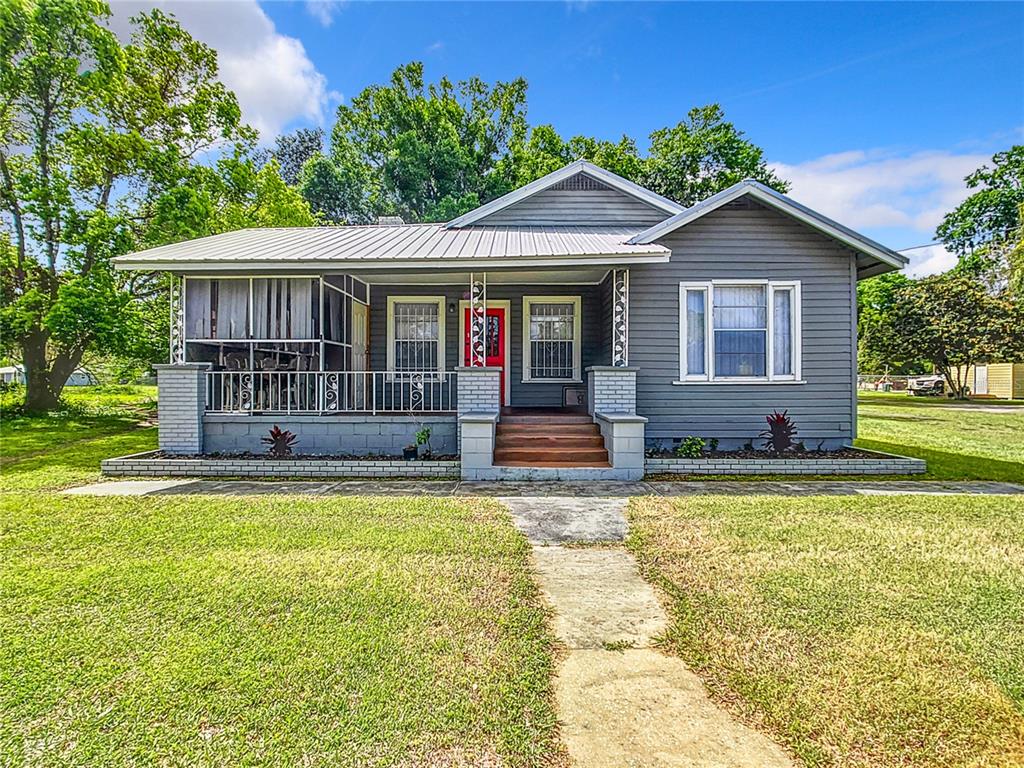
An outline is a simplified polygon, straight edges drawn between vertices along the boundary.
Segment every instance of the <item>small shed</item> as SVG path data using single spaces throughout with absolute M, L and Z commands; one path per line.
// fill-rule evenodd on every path
M 974 366 L 968 369 L 968 384 L 970 388 L 971 395 L 977 397 L 992 397 L 1002 399 L 1024 399 L 1024 361 L 1013 363 L 992 363 Z

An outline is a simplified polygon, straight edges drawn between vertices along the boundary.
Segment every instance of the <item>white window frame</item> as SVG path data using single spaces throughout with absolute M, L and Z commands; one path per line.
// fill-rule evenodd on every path
M 438 333 L 437 372 L 442 374 L 445 370 L 445 353 L 446 341 L 445 320 L 446 300 L 445 296 L 388 296 L 386 305 L 387 339 L 386 361 L 388 373 L 395 375 L 388 378 L 393 379 L 405 372 L 395 371 L 395 350 L 394 346 L 395 338 L 394 307 L 398 304 L 418 303 L 422 304 L 433 303 L 438 306 Z
M 804 384 L 802 377 L 802 319 L 801 282 L 797 280 L 712 280 L 679 283 L 679 379 L 674 384 Z M 714 369 L 713 303 L 715 286 L 741 286 L 764 287 L 766 291 L 767 321 L 766 336 L 766 376 L 756 377 L 716 376 Z M 791 303 L 792 333 L 791 337 L 793 358 L 791 374 L 774 374 L 774 295 L 775 291 L 790 291 L 792 296 Z M 690 374 L 687 370 L 687 326 L 686 295 L 688 291 L 703 291 L 705 296 L 704 330 L 704 373 Z
M 582 300 L 580 295 L 550 296 L 522 296 L 522 319 L 523 339 L 522 356 L 523 362 L 522 383 L 582 383 L 581 349 L 582 345 Z M 573 326 L 573 378 L 533 378 L 530 373 L 532 368 L 530 331 L 531 319 L 531 306 L 535 304 L 573 304 L 574 321 Z

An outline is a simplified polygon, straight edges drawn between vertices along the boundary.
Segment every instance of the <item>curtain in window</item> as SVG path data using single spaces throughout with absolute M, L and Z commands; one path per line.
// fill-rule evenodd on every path
M 792 291 L 788 289 L 782 289 L 773 291 L 773 375 L 793 375 L 792 304 Z
M 187 338 L 205 339 L 210 338 L 211 330 L 211 302 L 210 279 L 194 279 L 188 278 L 186 282 L 186 309 L 185 334 Z
M 715 286 L 714 291 L 713 315 L 715 366 L 715 377 L 762 377 L 766 375 L 766 353 L 767 321 L 766 288 L 762 286 Z
M 216 338 L 223 339 L 241 339 L 247 337 L 247 330 L 249 299 L 249 281 L 242 279 L 215 280 L 217 297 L 216 308 Z
M 688 375 L 706 375 L 706 370 L 705 362 L 706 358 L 705 350 L 706 342 L 705 336 L 706 318 L 706 293 L 702 290 L 688 290 L 686 294 L 686 321 L 687 337 L 686 341 L 687 359 L 686 371 Z
M 399 371 L 428 371 L 437 370 L 439 358 L 439 331 L 438 304 L 431 302 L 401 302 L 393 304 L 394 350 L 394 370 Z
M 286 278 L 282 279 L 257 279 L 253 281 L 254 321 L 253 337 L 273 339 L 310 339 L 318 337 L 318 329 L 313 327 L 313 306 L 314 296 L 318 299 L 318 292 L 314 294 L 315 281 L 305 278 Z
M 530 379 L 573 379 L 575 372 L 575 338 L 575 305 L 571 303 L 548 303 L 532 302 L 530 306 Z

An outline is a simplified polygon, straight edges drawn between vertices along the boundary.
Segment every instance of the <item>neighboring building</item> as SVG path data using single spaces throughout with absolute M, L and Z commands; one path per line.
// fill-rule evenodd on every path
M 25 384 L 25 379 L 24 368 L 20 363 L 16 365 L 0 367 L 0 383 L 9 384 L 16 383 L 21 384 Z M 79 386 L 94 385 L 98 383 L 95 378 L 89 372 L 82 368 L 77 368 L 66 381 L 65 386 Z
M 243 230 L 160 247 L 114 259 L 118 269 L 167 271 L 173 275 L 171 366 L 159 366 L 161 447 L 168 452 L 262 451 L 259 439 L 273 423 L 298 433 L 300 450 L 324 453 L 399 454 L 421 424 L 430 424 L 435 451 L 461 453 L 464 477 L 545 477 L 544 469 L 580 468 L 582 477 L 635 477 L 642 471 L 644 446 L 667 445 L 687 434 L 719 439 L 721 448 L 739 447 L 757 437 L 769 412 L 788 410 L 808 447 L 847 445 L 856 435 L 856 282 L 901 267 L 907 259 L 754 181 L 744 181 L 688 209 L 589 163 L 580 160 L 445 224 Z
M 987 396 L 1002 399 L 1024 399 L 1024 362 L 1016 363 L 990 363 L 985 365 L 971 366 L 968 370 L 967 379 L 970 390 L 971 396 L 983 397 Z

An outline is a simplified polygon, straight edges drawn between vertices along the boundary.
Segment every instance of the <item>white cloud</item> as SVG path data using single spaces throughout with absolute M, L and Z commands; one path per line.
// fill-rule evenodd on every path
M 959 154 L 943 151 L 923 151 L 902 155 L 881 150 L 857 151 L 833 154 L 798 164 L 771 163 L 772 170 L 791 182 L 790 195 L 843 224 L 858 229 L 885 227 L 900 227 L 922 232 L 929 241 L 943 216 L 966 198 L 969 193 L 963 178 L 991 158 L 986 154 Z
M 338 0 L 308 0 L 305 4 L 306 11 L 324 27 L 331 27 L 335 16 L 345 3 Z
M 905 251 L 904 254 L 910 258 L 910 263 L 905 269 L 910 277 L 922 277 L 947 271 L 957 264 L 957 256 L 949 251 L 941 244 L 937 244 Z
M 438 40 L 429 45 L 426 49 L 426 53 L 434 53 L 439 52 L 443 50 L 445 46 L 445 42 Z
M 259 130 L 262 142 L 268 143 L 292 121 L 301 120 L 321 124 L 331 103 L 340 100 L 340 94 L 329 90 L 326 79 L 309 58 L 300 40 L 278 33 L 272 21 L 254 0 L 216 0 L 212 2 L 194 2 L 187 0 L 122 0 L 112 3 L 111 28 L 124 38 L 130 30 L 128 17 L 156 6 L 173 14 L 194 37 L 217 50 L 220 69 L 220 78 L 238 97 L 245 121 Z

